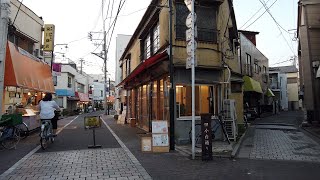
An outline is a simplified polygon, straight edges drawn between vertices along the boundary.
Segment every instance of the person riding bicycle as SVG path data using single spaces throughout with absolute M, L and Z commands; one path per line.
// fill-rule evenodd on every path
M 56 102 L 52 100 L 52 94 L 50 93 L 46 93 L 44 97 L 40 102 L 39 104 L 40 116 L 41 121 L 47 120 L 51 120 L 52 127 L 53 131 L 53 136 L 56 136 L 57 124 L 57 119 L 55 115 L 55 110 L 58 111 L 60 111 L 60 109 Z

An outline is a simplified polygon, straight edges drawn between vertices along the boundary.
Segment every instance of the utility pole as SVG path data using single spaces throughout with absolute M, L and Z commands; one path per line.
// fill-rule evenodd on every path
M 173 21 L 172 12 L 173 14 L 172 7 L 172 0 L 169 0 L 169 69 L 170 79 L 169 100 L 170 119 L 170 150 L 175 150 L 175 138 L 174 134 L 175 132 L 174 128 L 175 130 L 174 124 L 175 126 L 174 120 L 175 122 L 175 112 L 174 93 L 174 87 L 175 87 L 174 83 L 174 79 L 173 72 L 174 72 L 173 68 L 172 49 L 172 27 Z
M 82 74 L 83 70 L 82 72 L 83 68 L 84 60 L 83 58 L 80 58 L 80 74 Z
M 2 115 L 2 109 L 3 104 L 2 104 L 4 89 L 4 84 L 5 64 L 6 50 L 7 40 L 8 28 L 10 8 L 10 0 L 0 0 L 0 119 Z
M 109 98 L 111 94 L 110 93 L 111 87 L 110 89 L 111 85 L 110 87 L 111 82 L 110 84 L 110 77 L 109 80 L 108 84 L 109 84 L 108 93 L 109 95 L 108 96 Z M 108 110 L 107 114 L 110 115 L 110 111 L 109 108 L 110 108 L 108 103 Z
M 104 82 L 105 90 L 104 88 L 105 98 L 105 114 L 108 114 L 109 115 L 107 108 L 107 100 L 106 96 L 107 82 L 107 57 L 106 42 L 107 44 L 106 39 L 106 37 L 105 22 L 103 18 L 102 17 L 103 21 L 103 26 L 104 42 L 103 48 L 104 54 Z M 102 9 L 103 7 L 105 5 L 102 5 Z M 103 2 L 103 0 L 102 0 L 102 4 Z M 103 14 L 103 9 L 102 12 Z

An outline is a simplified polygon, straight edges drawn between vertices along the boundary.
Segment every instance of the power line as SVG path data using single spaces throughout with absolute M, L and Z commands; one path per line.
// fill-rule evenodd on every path
M 279 24 L 275 19 L 264 2 L 261 1 L 263 0 L 259 0 L 263 5 L 264 6 L 266 10 L 272 18 L 276 24 L 278 29 L 279 29 L 281 35 L 285 41 L 287 45 L 294 55 L 295 55 L 294 51 L 290 45 L 289 44 L 287 40 L 284 36 L 281 30 L 282 29 L 285 29 L 283 28 L 279 25 Z
M 20 10 L 23 0 L 21 0 L 21 1 L 16 14 L 14 20 L 12 24 L 14 24 L 18 14 L 20 11 Z
M 260 10 L 255 11 L 257 12 L 255 13 L 243 24 L 240 28 L 241 29 L 252 19 L 255 15 L 259 13 L 262 8 L 264 8 L 264 6 L 262 6 L 258 9 Z M 269 0 L 265 3 L 267 3 L 271 0 Z
M 250 24 L 245 28 L 244 29 L 244 30 L 248 28 L 263 16 L 267 11 L 268 10 L 265 11 L 257 18 Z M 276 0 L 266 9 L 270 9 L 278 0 Z

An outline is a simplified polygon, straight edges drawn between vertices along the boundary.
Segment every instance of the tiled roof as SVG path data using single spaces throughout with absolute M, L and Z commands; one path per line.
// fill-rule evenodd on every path
M 283 73 L 291 73 L 298 72 L 298 70 L 295 66 L 291 65 L 293 66 L 285 66 L 273 67 L 269 67 L 269 70 L 272 71 L 279 71 Z

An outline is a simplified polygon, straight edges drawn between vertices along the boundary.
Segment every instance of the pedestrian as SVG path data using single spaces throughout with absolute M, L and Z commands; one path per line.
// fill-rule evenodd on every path
M 56 136 L 57 124 L 57 119 L 55 115 L 55 111 L 60 111 L 60 109 L 56 102 L 52 100 L 52 95 L 51 93 L 47 93 L 44 98 L 40 101 L 39 105 L 40 117 L 41 121 L 46 120 L 51 120 L 52 127 L 53 131 L 53 135 L 54 137 Z

